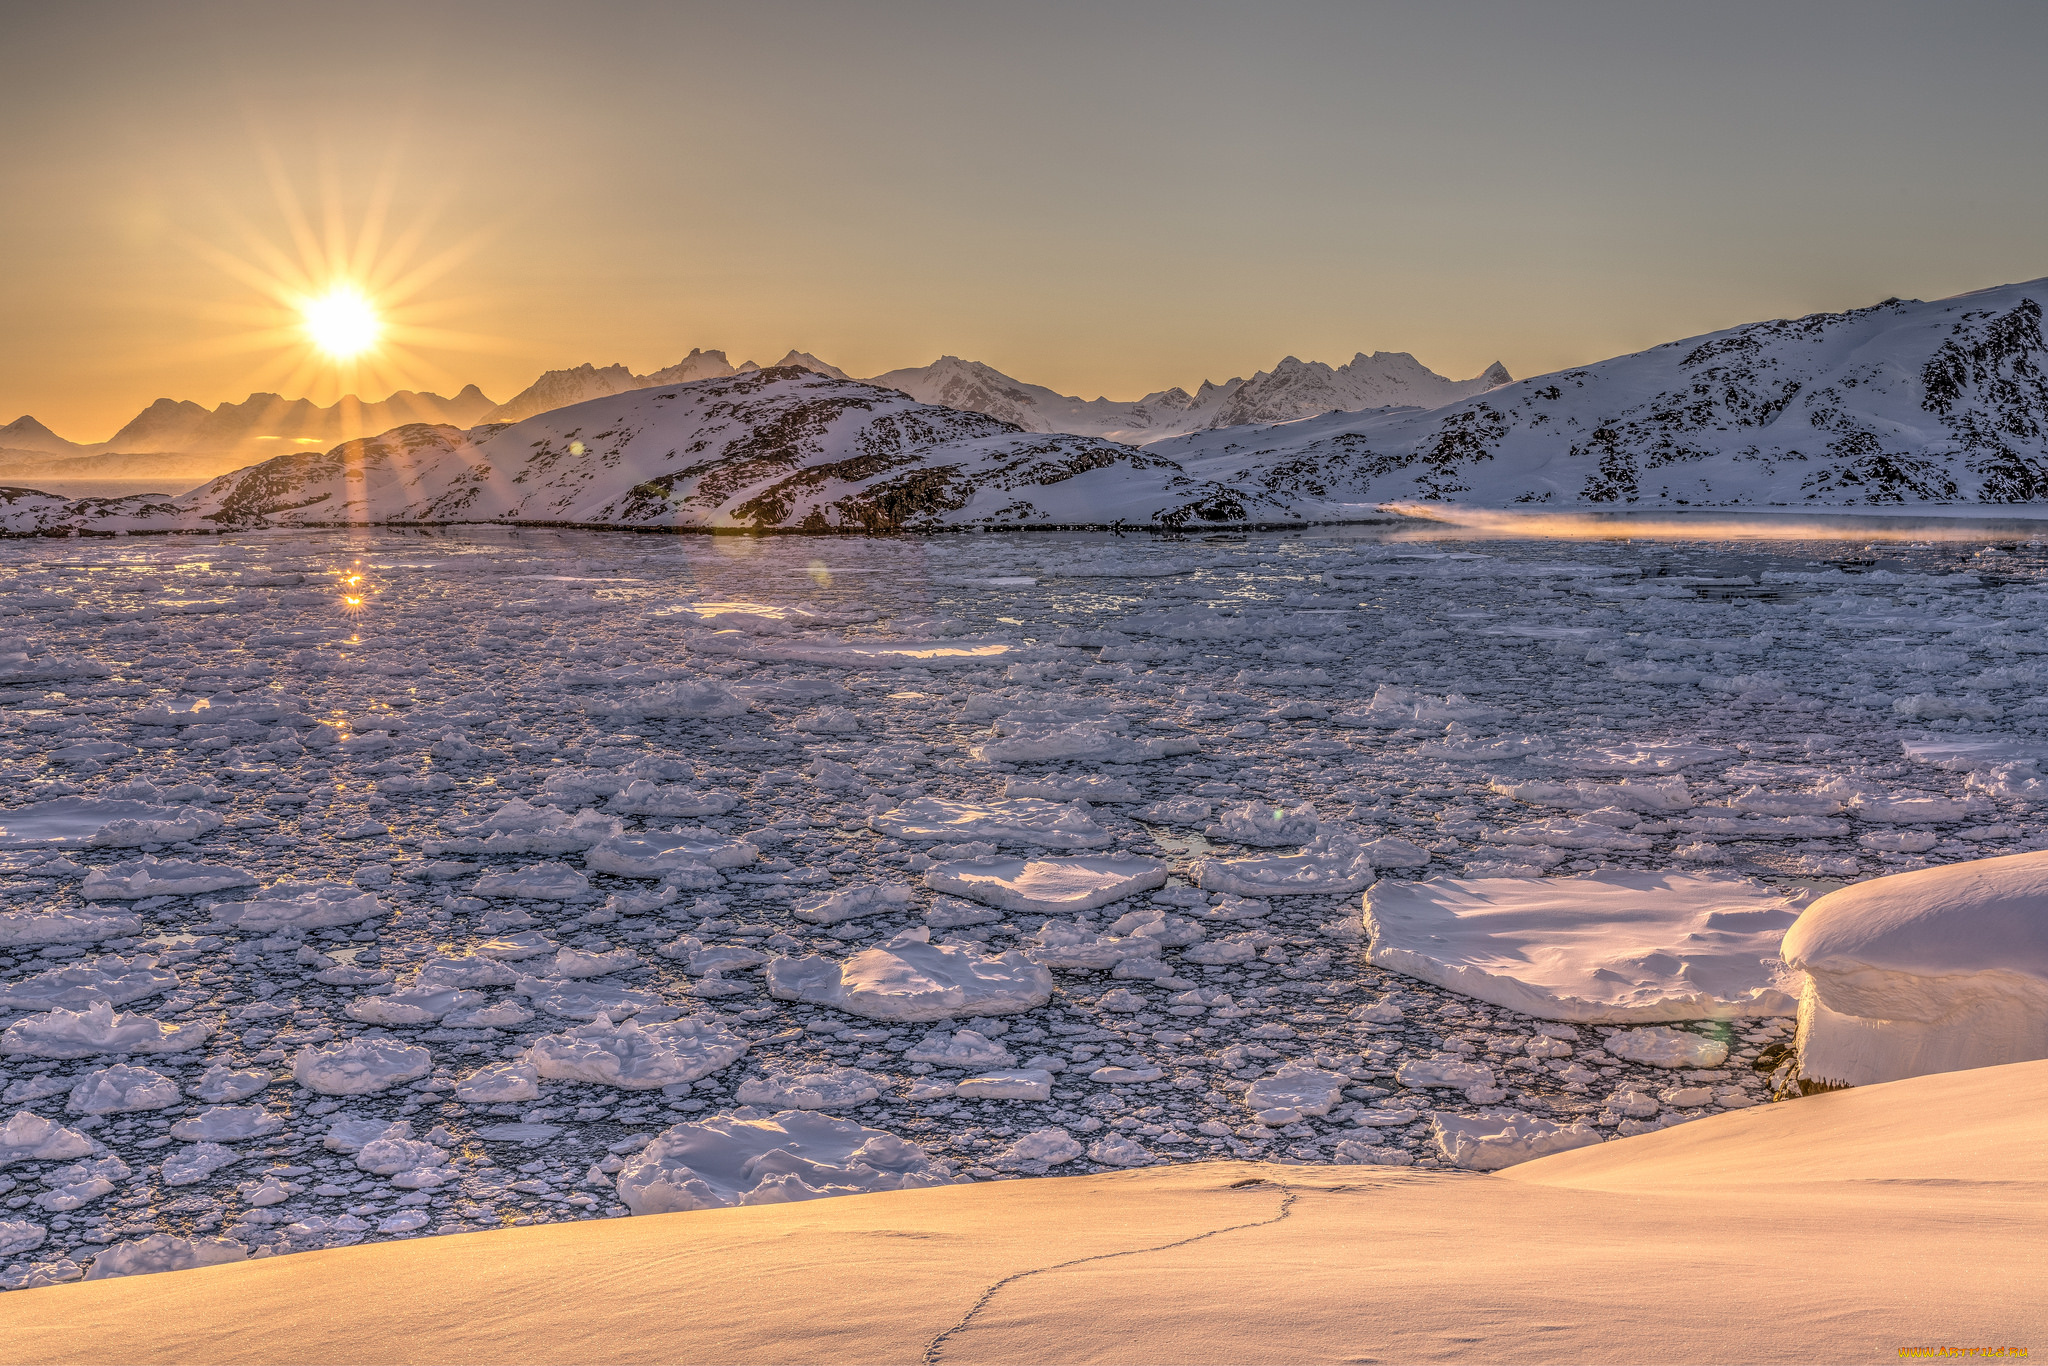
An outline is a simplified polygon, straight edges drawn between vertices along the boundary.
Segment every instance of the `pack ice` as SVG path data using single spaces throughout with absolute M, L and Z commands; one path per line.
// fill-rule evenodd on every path
M 937 1186 L 954 1181 L 950 1167 L 935 1161 L 917 1144 L 858 1123 L 800 1109 L 757 1117 L 733 1116 L 671 1127 L 628 1160 L 615 1177 L 618 1194 L 635 1215 L 741 1205 L 778 1203 L 837 1195 Z

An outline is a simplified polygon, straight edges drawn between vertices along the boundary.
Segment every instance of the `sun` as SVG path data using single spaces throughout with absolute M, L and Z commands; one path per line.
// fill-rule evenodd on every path
M 345 360 L 358 356 L 375 346 L 382 331 L 382 321 L 375 306 L 358 290 L 349 286 L 335 286 L 319 297 L 307 299 L 301 306 L 304 328 L 315 346 L 334 359 Z

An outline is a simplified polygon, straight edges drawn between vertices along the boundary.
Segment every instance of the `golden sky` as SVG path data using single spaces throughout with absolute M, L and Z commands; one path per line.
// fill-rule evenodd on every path
M 0 46 L 16 57 L 1 91 L 0 422 L 30 412 L 72 440 L 98 441 L 159 395 L 216 403 L 266 388 L 329 402 L 345 387 L 376 399 L 397 382 L 448 393 L 471 381 L 502 401 L 547 367 L 619 361 L 645 373 L 699 346 L 765 362 L 796 346 L 861 375 L 957 353 L 1066 393 L 1120 397 L 1263 369 L 1285 354 L 1340 363 L 1357 350 L 1408 350 L 1437 371 L 1465 378 L 1497 358 L 1525 376 L 1763 317 L 1941 294 L 2048 274 L 2048 107 L 2037 72 L 2048 16 L 2039 3 L 1415 3 L 755 3 L 91 3 L 0 7 Z M 281 296 L 342 274 L 374 279 L 393 347 L 353 372 L 310 355 Z

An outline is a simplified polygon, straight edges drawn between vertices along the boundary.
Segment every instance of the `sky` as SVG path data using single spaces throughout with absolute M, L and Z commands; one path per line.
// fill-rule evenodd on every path
M 1266 369 L 1284 355 L 1339 363 L 1358 351 L 1402 351 L 1461 379 L 1500 359 L 1518 378 L 1762 318 L 1949 294 L 2048 274 L 2048 5 L 2017 3 L 1580 2 L 1250 3 L 1132 0 L 545 3 L 68 2 L 0 5 L 0 46 L 14 57 L 0 92 L 0 422 L 30 412 L 69 439 L 97 442 L 160 395 L 212 405 L 260 390 L 315 398 L 476 384 L 503 401 L 549 367 L 620 362 L 646 373 L 699 346 L 766 363 L 797 347 L 861 376 L 957 354 L 1066 393 L 1118 398 Z M 293 299 L 353 277 L 388 320 L 387 348 L 349 366 L 307 348 Z

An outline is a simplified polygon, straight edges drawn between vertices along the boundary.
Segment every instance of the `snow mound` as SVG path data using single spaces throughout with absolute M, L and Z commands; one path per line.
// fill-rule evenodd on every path
M 1195 861 L 1193 879 L 1204 889 L 1251 897 L 1294 894 L 1343 894 L 1363 889 L 1375 879 L 1370 858 L 1355 839 L 1340 831 L 1324 830 L 1296 854 L 1258 856 L 1227 860 L 1206 858 Z
M 1806 974 L 1797 1041 L 1801 1077 L 1819 1081 L 1859 1085 L 2048 1057 L 2048 851 L 1959 863 L 1874 879 L 1829 893 L 1811 904 L 1783 940 L 1784 961 Z
M 829 1006 L 871 1019 L 911 1021 L 1016 1013 L 1045 1005 L 1054 987 L 1048 970 L 1015 951 L 991 958 L 960 946 L 929 944 L 929 928 L 920 927 L 904 931 L 880 945 L 864 950 L 840 964 L 820 956 L 787 957 L 770 960 L 765 973 L 773 997 Z
M 110 1003 L 101 999 L 82 1011 L 56 1009 L 17 1020 L 0 1035 L 0 1055 L 69 1059 L 114 1053 L 163 1054 L 180 1052 L 199 1046 L 216 1028 L 209 1020 L 170 1025 L 140 1014 L 117 1014 Z
M 257 878 L 241 870 L 202 862 L 158 859 L 146 854 L 140 859 L 91 870 L 84 880 L 82 895 L 88 900 L 138 899 L 160 895 L 186 896 L 256 885 Z
M 1369 959 L 1373 963 L 1536 1018 L 1606 1023 L 1790 1015 L 1796 1007 L 1796 981 L 1777 958 L 1778 942 L 1798 916 L 1797 902 L 1749 879 L 1677 873 L 1607 873 L 1596 877 L 1437 879 L 1417 883 L 1381 881 L 1365 898 L 1364 927 L 1372 942 Z
M 615 1179 L 619 1196 L 635 1215 L 805 1200 L 832 1196 L 937 1186 L 954 1182 L 951 1169 L 908 1140 L 846 1120 L 798 1109 L 762 1118 L 721 1117 L 672 1127 L 627 1160 Z
M 1599 1129 L 1583 1123 L 1564 1125 L 1523 1114 L 1474 1118 L 1438 1112 L 1432 1118 L 1432 1137 L 1441 1156 L 1452 1165 L 1469 1170 L 1492 1171 L 1548 1155 L 1603 1142 Z
M 428 1049 L 385 1038 L 359 1038 L 337 1043 L 305 1046 L 294 1056 L 292 1074 L 301 1086 L 325 1095 L 355 1095 L 373 1093 L 424 1076 L 432 1065 Z
M 1164 885 L 1170 869 L 1163 863 L 1122 854 L 1116 855 L 1014 859 L 982 858 L 941 864 L 925 872 L 926 886 L 1010 911 L 1055 915 L 1079 913 Z
M 833 1068 L 828 1070 L 800 1073 L 774 1071 L 744 1079 L 736 1090 L 737 1099 L 743 1104 L 772 1106 L 779 1109 L 822 1110 L 849 1108 L 868 1103 L 888 1093 L 890 1083 L 888 1078 L 855 1068 Z
M 730 1065 L 746 1053 L 750 1042 L 714 1017 L 702 1016 L 649 1025 L 629 1021 L 616 1025 L 601 1014 L 587 1024 L 535 1039 L 522 1056 L 541 1078 L 606 1084 L 636 1091 L 693 1082 Z
M 1056 848 L 1096 849 L 1112 842 L 1110 834 L 1090 818 L 1086 803 L 1063 804 L 1024 797 L 984 803 L 954 802 L 933 798 L 921 798 L 870 817 L 869 825 L 878 832 L 898 839 L 956 843 L 980 840 L 1000 845 L 1028 844 Z

